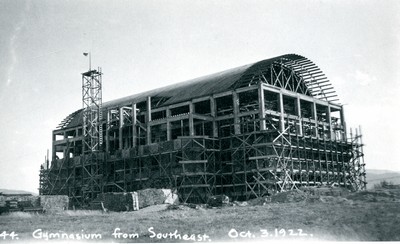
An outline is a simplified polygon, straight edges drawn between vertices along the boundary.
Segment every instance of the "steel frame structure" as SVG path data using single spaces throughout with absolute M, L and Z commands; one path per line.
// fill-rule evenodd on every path
M 69 115 L 53 133 L 53 155 L 50 168 L 41 169 L 41 194 L 69 194 L 72 204 L 83 206 L 99 192 L 127 192 L 147 188 L 171 188 L 177 191 L 182 202 L 205 203 L 210 195 L 223 194 L 237 200 L 245 200 L 305 186 L 336 185 L 354 190 L 364 190 L 366 186 L 365 165 L 361 129 L 347 135 L 343 107 L 336 103 L 337 98 L 330 83 L 317 66 L 307 59 L 297 55 L 286 55 L 240 68 L 240 75 L 235 74 L 235 80 L 225 91 L 168 104 L 170 97 L 149 93 L 140 98 L 134 98 L 102 107 L 101 96 L 101 70 L 90 71 L 82 75 L 82 93 L 84 109 Z M 102 118 L 103 113 L 108 116 Z

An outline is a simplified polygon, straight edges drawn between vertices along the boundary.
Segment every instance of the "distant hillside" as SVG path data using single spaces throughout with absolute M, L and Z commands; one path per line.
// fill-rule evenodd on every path
M 37 194 L 32 192 L 20 190 L 3 189 L 2 189 L 0 189 L 0 193 L 7 194 L 26 194 L 37 195 Z
M 381 170 L 371 169 L 367 169 L 367 176 L 366 174 L 368 184 L 367 185 L 367 189 L 372 189 L 375 184 L 377 184 L 382 181 L 385 180 L 394 184 L 400 184 L 400 172 L 387 170 Z

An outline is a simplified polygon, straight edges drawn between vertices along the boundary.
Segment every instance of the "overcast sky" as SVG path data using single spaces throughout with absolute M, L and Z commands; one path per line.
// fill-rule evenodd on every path
M 331 81 L 345 109 L 348 126 L 357 127 L 361 124 L 364 136 L 366 169 L 384 169 L 400 171 L 400 164 L 398 155 L 400 134 L 399 130 L 400 62 L 400 1 L 293 1 L 160 1 L 84 1 L 80 0 L 60 1 L 41 1 L 0 0 L 0 104 L 1 110 L 0 129 L 0 188 L 28 190 L 37 192 L 39 167 L 44 161 L 47 149 L 51 149 L 51 131 L 69 114 L 82 107 L 81 96 L 81 73 L 88 69 L 88 60 L 81 53 L 91 51 L 93 67 L 101 66 L 103 71 L 103 102 L 144 91 L 284 54 L 293 53 L 305 56 L 319 66 Z

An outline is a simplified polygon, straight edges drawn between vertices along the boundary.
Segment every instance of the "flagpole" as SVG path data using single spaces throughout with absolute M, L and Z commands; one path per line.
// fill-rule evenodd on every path
M 89 53 L 83 53 L 84 56 L 88 56 L 89 54 L 89 71 L 91 71 L 91 52 L 87 52 Z

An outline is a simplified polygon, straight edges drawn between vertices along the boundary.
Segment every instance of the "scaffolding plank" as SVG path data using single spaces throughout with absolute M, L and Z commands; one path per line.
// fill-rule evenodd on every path
M 200 188 L 202 187 L 207 188 L 211 186 L 208 184 L 193 184 L 189 185 L 182 185 L 178 187 L 181 188 Z
M 184 161 L 179 161 L 180 164 L 193 164 L 206 163 L 209 161 L 205 160 L 182 160 Z
M 259 156 L 249 157 L 249 160 L 255 160 L 262 159 L 277 158 L 280 156 L 276 155 L 265 155 L 263 156 Z

